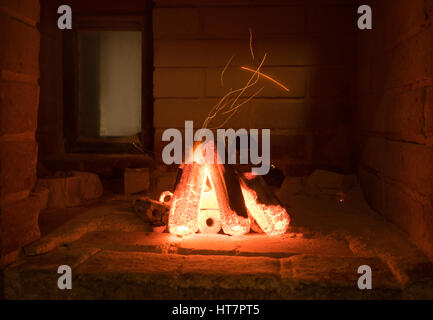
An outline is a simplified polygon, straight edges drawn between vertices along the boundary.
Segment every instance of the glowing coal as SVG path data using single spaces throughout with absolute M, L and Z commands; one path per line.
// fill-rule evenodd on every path
M 173 195 L 169 215 L 169 233 L 183 236 L 195 233 L 200 229 L 212 233 L 220 227 L 213 229 L 211 225 L 204 226 L 208 221 L 207 216 L 199 216 L 212 213 L 209 217 L 216 223 L 221 225 L 223 232 L 229 235 L 243 235 L 249 232 L 253 218 L 263 231 L 269 235 L 278 235 L 286 232 L 290 222 L 289 214 L 281 205 L 273 203 L 269 204 L 260 202 L 257 192 L 264 188 L 263 184 L 256 182 L 257 176 L 251 174 L 242 176 L 238 175 L 231 166 L 220 164 L 208 164 L 199 157 L 194 157 L 197 161 L 192 164 L 183 164 L 181 168 L 182 172 L 180 180 Z M 210 197 L 210 192 L 214 193 L 216 201 Z M 269 193 L 269 190 L 262 190 L 263 194 Z

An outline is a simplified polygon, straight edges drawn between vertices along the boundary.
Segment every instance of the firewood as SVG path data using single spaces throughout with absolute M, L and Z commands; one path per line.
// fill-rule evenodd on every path
M 262 176 L 258 175 L 254 175 L 250 173 L 244 173 L 239 175 L 240 180 L 244 183 L 250 188 L 256 191 L 258 196 L 258 202 L 268 205 L 283 205 L 280 201 L 275 195 L 271 189 Z
M 286 232 L 290 222 L 290 216 L 280 202 L 267 185 L 261 176 L 255 176 L 247 173 L 239 176 L 243 194 L 248 212 L 254 219 L 260 227 L 266 234 L 273 235 L 281 234 Z
M 244 201 L 241 188 L 233 166 L 218 164 L 213 164 L 211 165 L 207 165 L 215 192 L 222 220 L 222 228 L 225 233 L 231 235 L 240 235 L 248 233 L 250 230 L 250 223 Z
M 175 234 L 182 236 L 195 233 L 198 231 L 198 216 L 200 208 L 200 200 L 203 189 L 203 183 L 205 176 L 205 166 L 195 163 L 191 164 L 183 164 L 180 178 L 173 195 L 169 216 L 169 232 Z
M 165 203 L 153 200 L 147 197 L 141 197 L 134 200 L 132 205 L 134 210 L 140 218 L 146 222 L 151 224 L 153 226 L 160 226 L 167 225 L 168 221 L 168 217 L 170 206 Z

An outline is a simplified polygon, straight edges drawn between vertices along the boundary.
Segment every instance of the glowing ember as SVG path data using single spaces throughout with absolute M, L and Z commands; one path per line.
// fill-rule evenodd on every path
M 171 200 L 173 196 L 173 194 L 169 191 L 165 191 L 160 195 L 159 200 L 161 202 L 171 202 Z
M 232 235 L 242 235 L 250 232 L 250 222 L 248 218 L 239 216 L 230 208 L 228 196 L 223 176 L 222 175 L 223 166 L 218 164 L 210 165 L 202 165 L 196 163 L 189 165 L 183 165 L 183 170 L 181 179 L 173 195 L 172 203 L 169 214 L 169 231 L 171 233 L 183 236 L 197 232 L 198 228 L 198 220 L 203 200 L 208 199 L 204 195 L 206 191 L 206 182 L 209 180 L 216 197 L 223 231 L 227 234 Z
M 250 214 L 256 221 L 260 227 L 266 234 L 271 235 L 277 235 L 282 234 L 286 232 L 290 222 L 290 217 L 285 209 L 278 205 L 268 205 L 262 204 L 257 201 L 257 195 L 255 191 L 249 188 L 243 183 L 241 183 L 242 192 L 245 200 L 245 203 Z
M 195 163 L 191 164 L 184 164 L 181 178 L 173 196 L 169 214 L 169 222 L 168 226 L 171 233 L 183 236 L 197 232 L 198 228 L 198 217 L 203 187 L 203 182 L 205 178 L 205 169 L 202 165 Z
M 189 227 L 181 225 L 181 226 L 174 227 L 172 233 L 180 235 L 185 235 L 193 233 Z
M 221 219 L 220 215 L 219 210 L 200 210 L 198 223 L 200 232 L 206 234 L 216 234 L 220 232 L 221 228 Z
M 174 234 L 182 236 L 192 234 L 198 231 L 200 222 L 200 230 L 204 233 L 217 233 L 221 228 L 227 235 L 243 235 L 250 231 L 250 218 L 238 215 L 231 207 L 227 186 L 224 176 L 226 168 L 221 164 L 207 164 L 200 159 L 200 163 L 186 164 L 182 166 L 182 176 L 173 195 L 169 215 L 169 231 Z M 290 222 L 290 218 L 286 210 L 279 205 L 267 205 L 259 202 L 256 191 L 248 187 L 243 180 L 239 178 L 241 193 L 245 206 L 251 216 L 265 233 L 269 235 L 278 235 L 286 232 Z M 256 177 L 253 173 L 245 173 L 244 177 L 248 182 Z M 200 216 L 202 208 L 206 208 L 209 212 Z M 171 194 L 165 192 L 161 195 L 161 199 Z M 215 224 L 207 224 L 210 218 Z
M 230 206 L 229 195 L 227 194 L 227 190 L 226 185 L 223 174 L 224 172 L 224 166 L 217 164 L 207 165 L 209 172 L 210 181 L 215 192 L 222 220 L 222 228 L 225 233 L 231 235 L 242 235 L 248 233 L 250 230 L 250 220 L 246 217 L 242 217 L 232 210 Z

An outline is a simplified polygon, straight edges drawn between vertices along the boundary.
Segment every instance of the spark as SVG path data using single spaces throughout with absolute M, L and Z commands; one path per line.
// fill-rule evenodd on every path
M 239 93 L 232 103 L 230 107 L 230 109 L 234 109 L 233 107 L 249 86 L 256 75 L 257 75 L 257 80 L 258 82 L 259 75 L 259 71 L 262 66 L 263 65 L 267 55 L 267 53 L 266 52 L 262 60 L 262 61 L 256 70 L 253 70 L 253 74 L 245 86 L 242 88 L 241 89 L 240 93 Z
M 255 93 L 246 100 L 244 102 L 240 103 L 235 107 L 229 110 L 224 112 L 223 114 L 228 114 L 226 113 L 232 112 L 224 121 L 224 122 L 220 124 L 220 125 L 209 129 L 215 129 L 223 127 L 236 113 L 237 110 L 243 105 L 247 103 L 258 95 L 264 88 L 265 87 L 262 87 Z
M 270 76 L 260 71 L 267 57 L 267 53 L 265 53 L 258 66 L 255 70 L 247 67 L 241 67 L 241 69 L 252 72 L 252 75 L 244 86 L 238 89 L 233 90 L 232 88 L 211 108 L 202 124 L 202 129 L 207 128 L 210 122 L 220 115 L 226 115 L 226 119 L 224 119 L 222 124 L 216 128 L 220 127 L 226 124 L 237 112 L 240 108 L 259 94 L 263 89 L 263 87 L 261 88 L 243 102 L 239 102 L 239 99 L 244 96 L 246 91 L 257 84 L 261 76 L 273 82 L 287 92 L 291 91 L 287 87 Z M 255 59 L 253 47 L 253 34 L 251 26 L 249 29 L 250 41 L 250 50 L 253 62 L 253 64 Z M 224 86 L 223 77 L 234 57 L 234 54 L 228 61 L 222 71 L 220 77 L 222 87 Z M 211 129 L 216 129 L 214 128 L 208 128 Z
M 236 106 L 230 109 L 223 112 L 222 114 L 226 114 L 232 112 L 234 110 L 238 109 L 238 108 L 251 100 L 261 92 L 264 88 L 265 87 L 261 87 L 258 91 L 249 97 L 245 101 L 240 103 Z
M 230 64 L 234 57 L 234 55 L 232 55 L 230 59 L 228 61 L 221 73 L 220 79 L 221 81 L 221 86 L 224 87 L 223 78 L 224 74 L 226 70 Z
M 251 55 L 252 57 L 252 62 L 254 62 L 255 56 L 254 58 L 253 45 L 253 36 L 251 27 L 249 28 L 250 38 L 250 43 L 249 41 Z
M 257 70 L 254 70 L 250 68 L 244 66 L 240 68 L 247 71 L 258 73 L 257 74 L 260 76 L 262 76 L 267 79 L 273 82 L 279 86 L 286 91 L 289 92 L 290 90 L 285 86 L 281 83 L 274 79 L 268 75 L 261 72 Z
M 239 105 L 235 107 L 234 106 L 238 100 L 248 88 L 252 87 L 257 83 L 259 79 L 259 75 L 255 72 L 250 78 L 246 85 L 244 87 L 234 90 L 231 89 L 224 97 L 220 99 L 218 103 L 214 106 L 213 106 L 205 119 L 203 123 L 202 128 L 207 128 L 207 126 L 212 119 L 216 117 L 218 113 L 225 109 L 230 104 L 229 110 L 236 110 Z M 257 70 L 259 70 L 263 64 L 266 58 L 266 53 L 263 59 Z M 240 93 L 236 97 L 230 98 L 236 93 Z M 233 101 L 228 100 L 233 98 Z M 224 121 L 225 124 L 228 121 Z M 254 77 L 256 79 L 253 81 Z M 230 118 L 233 116 L 231 114 Z

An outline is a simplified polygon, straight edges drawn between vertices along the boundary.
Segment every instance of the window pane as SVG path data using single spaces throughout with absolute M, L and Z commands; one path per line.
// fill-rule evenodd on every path
M 79 69 L 80 75 L 79 81 L 80 99 L 80 132 L 82 136 L 93 137 L 116 136 L 131 136 L 141 131 L 141 99 L 142 43 L 141 32 L 131 31 L 85 31 L 79 33 L 80 51 L 79 55 L 80 59 Z

